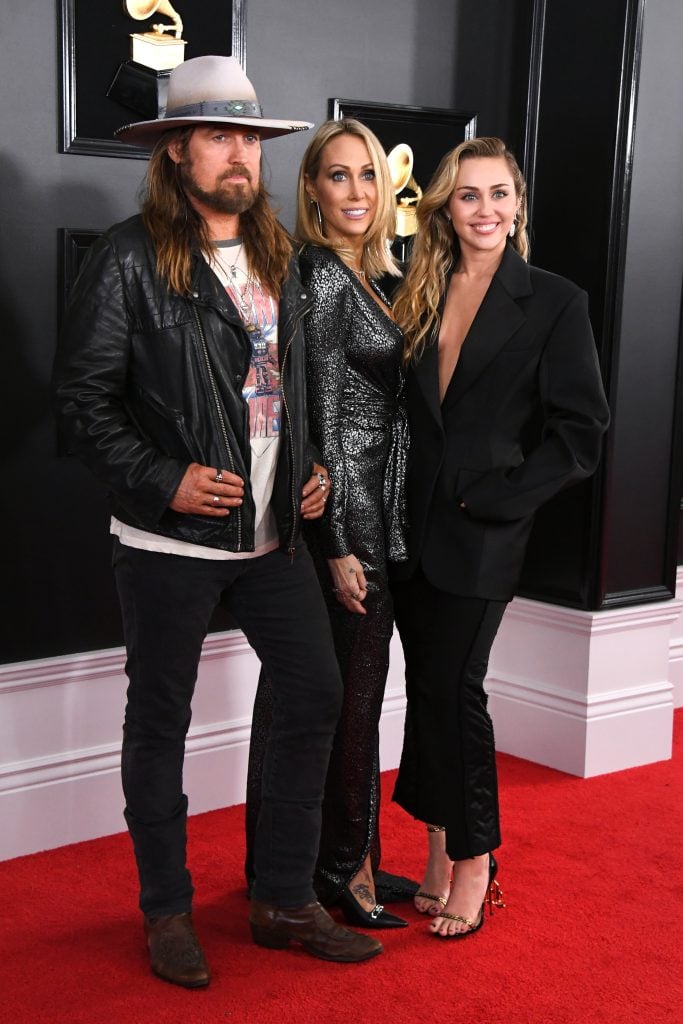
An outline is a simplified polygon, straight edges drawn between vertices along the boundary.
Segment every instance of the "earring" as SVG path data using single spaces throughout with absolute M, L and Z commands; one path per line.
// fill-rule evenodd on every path
M 316 199 L 311 198 L 310 201 L 311 205 L 315 206 L 316 216 L 319 230 L 322 235 L 323 232 L 323 221 L 321 212 L 319 204 Z
M 517 226 L 517 220 L 516 216 L 512 223 L 508 232 L 508 236 L 511 238 L 514 238 Z

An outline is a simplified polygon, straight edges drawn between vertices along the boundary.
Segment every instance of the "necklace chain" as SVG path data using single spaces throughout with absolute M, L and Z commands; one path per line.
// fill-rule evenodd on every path
M 250 273 L 237 265 L 241 255 L 244 241 L 241 239 L 234 259 L 231 264 L 224 260 L 225 269 L 232 283 L 230 292 L 235 301 L 241 318 L 247 331 L 251 333 L 259 329 L 255 319 L 254 310 L 254 295 L 255 289 L 260 287 Z M 244 279 L 244 288 L 240 288 L 240 274 Z

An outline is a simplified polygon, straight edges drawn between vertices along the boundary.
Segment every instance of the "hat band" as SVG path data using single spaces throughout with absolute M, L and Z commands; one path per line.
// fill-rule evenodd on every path
M 166 110 L 164 118 L 208 117 L 262 117 L 262 109 L 258 102 L 238 100 L 228 100 L 224 101 L 204 101 Z

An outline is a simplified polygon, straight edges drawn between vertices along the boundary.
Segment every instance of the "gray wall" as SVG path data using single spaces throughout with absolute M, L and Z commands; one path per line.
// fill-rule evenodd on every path
M 254 83 L 267 116 L 291 116 L 319 124 L 328 117 L 328 99 L 332 97 L 387 103 L 441 107 L 455 107 L 455 71 L 457 47 L 457 2 L 447 4 L 440 0 L 398 0 L 370 3 L 366 0 L 344 0 L 344 4 L 326 0 L 247 0 L 247 72 Z M 305 134 L 267 143 L 264 148 L 271 173 L 271 189 L 287 226 L 293 224 L 296 172 L 308 139 Z
M 2 467 L 0 498 L 3 603 L 8 610 L 0 620 L 0 663 L 101 648 L 121 643 L 118 611 L 109 568 L 108 512 L 104 492 L 75 461 L 58 458 L 49 408 L 48 386 L 58 321 L 58 228 L 101 229 L 133 212 L 145 167 L 144 161 L 59 153 L 59 2 L 49 6 L 44 0 L 5 0 L 0 7 L 0 119 L 0 264 Z M 268 114 L 324 121 L 329 97 L 444 107 L 468 106 L 480 110 L 480 131 L 507 133 L 512 38 L 507 31 L 515 10 L 527 11 L 529 0 L 484 0 L 480 3 L 430 0 L 247 0 L 247 68 Z M 305 138 L 297 136 L 266 143 L 274 193 L 287 225 L 292 226 L 294 181 Z M 472 66 L 472 7 L 479 22 L 490 17 L 497 47 L 467 75 L 469 93 L 458 87 L 458 68 Z M 103 7 L 103 33 L 106 29 L 106 0 L 97 0 Z
M 334 97 L 375 102 L 472 110 L 478 112 L 478 134 L 499 134 L 522 153 L 529 27 L 532 0 L 377 0 L 343 0 L 247 0 L 247 72 L 254 82 L 267 116 L 290 116 L 320 123 L 328 117 L 328 99 Z M 307 141 L 304 135 L 265 144 L 266 160 L 271 172 L 271 189 L 287 226 L 293 225 L 296 172 Z

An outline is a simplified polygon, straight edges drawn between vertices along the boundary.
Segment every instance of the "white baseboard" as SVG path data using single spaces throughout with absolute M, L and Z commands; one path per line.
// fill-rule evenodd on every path
M 598 612 L 585 612 L 516 598 L 508 609 L 493 649 L 487 684 L 498 749 L 573 774 L 586 777 L 670 758 L 673 718 L 672 685 L 670 678 L 670 631 L 683 606 L 678 600 Z
M 591 614 L 518 599 L 510 605 L 493 649 L 487 683 L 498 749 L 583 777 L 670 758 L 673 704 L 683 705 L 683 600 Z M 120 831 L 123 825 L 119 772 L 119 753 L 126 684 L 123 648 L 0 666 L 0 860 Z M 259 671 L 258 661 L 239 630 L 209 635 L 204 646 L 187 745 L 185 784 L 192 814 L 244 801 L 251 710 Z M 380 765 L 386 770 L 399 765 L 405 707 L 402 653 L 395 636 L 380 728 Z
M 683 707 L 683 609 L 672 625 L 670 645 L 670 679 L 673 689 L 673 704 L 675 708 Z M 683 604 L 683 566 L 679 566 L 677 572 L 676 598 Z
M 0 833 L 0 860 L 121 831 L 124 827 L 120 774 L 120 745 L 126 685 L 123 648 L 0 666 L 0 818 L 5 824 Z M 187 739 L 184 781 L 192 814 L 244 802 L 251 715 L 260 663 L 240 631 L 211 634 L 204 645 L 193 707 L 192 725 Z M 386 769 L 396 766 L 401 750 L 404 711 L 403 672 L 400 648 L 394 643 L 380 732 L 381 766 Z

